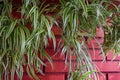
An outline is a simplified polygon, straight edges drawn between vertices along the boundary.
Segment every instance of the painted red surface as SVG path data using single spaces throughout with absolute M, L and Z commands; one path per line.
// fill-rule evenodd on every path
M 39 79 L 42 80 L 65 80 L 65 75 L 63 74 L 54 74 L 50 73 L 52 74 L 47 74 L 44 76 L 38 75 Z M 24 75 L 23 78 L 23 80 L 34 80 L 32 79 L 28 76 L 28 75 Z
M 108 80 L 120 80 L 120 73 L 109 73 L 108 76 Z

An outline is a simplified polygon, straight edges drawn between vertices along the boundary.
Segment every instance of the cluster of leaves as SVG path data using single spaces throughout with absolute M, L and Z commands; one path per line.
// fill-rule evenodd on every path
M 75 70 L 77 71 L 73 71 L 71 74 L 72 77 L 70 77 L 70 80 L 92 80 L 92 76 L 90 79 L 89 75 L 92 74 L 92 71 L 88 71 L 82 74 L 79 73 L 79 70 Z
M 110 31 L 107 29 L 105 29 L 105 35 L 104 42 L 105 40 L 103 47 L 104 51 L 109 52 L 109 51 L 113 51 L 114 56 L 112 57 L 115 57 L 117 53 L 118 55 L 120 52 L 120 29 L 119 31 L 120 27 L 120 14 L 118 15 L 119 14 L 114 14 L 110 17 L 112 18 L 108 21 L 112 20 L 110 21 L 112 22 L 110 27 Z M 109 47 L 108 48 L 108 46 L 109 46 Z
M 62 53 L 64 54 L 65 52 L 66 56 L 66 63 L 68 57 L 70 59 L 69 63 L 68 63 L 70 67 L 69 72 L 71 74 L 75 74 L 79 76 L 79 78 L 78 77 L 74 78 L 73 77 L 75 76 L 70 76 L 69 79 L 70 80 L 83 80 L 81 75 L 81 79 L 80 77 L 80 74 L 83 74 L 87 72 L 91 72 L 95 69 L 91 59 L 90 58 L 89 54 L 89 50 L 86 43 L 86 39 L 96 38 L 96 29 L 98 26 L 102 29 L 104 30 L 105 29 L 109 32 L 111 32 L 110 26 L 106 20 L 114 11 L 110 11 L 109 12 L 108 7 L 110 4 L 107 3 L 111 3 L 112 5 L 112 1 L 100 0 L 91 0 L 93 1 L 85 0 L 68 0 L 70 1 L 61 0 L 61 10 L 59 14 L 60 15 L 61 15 L 63 23 L 62 21 L 61 25 L 62 23 L 61 29 L 62 27 L 63 32 L 62 36 L 64 41 L 64 45 L 62 49 Z M 77 58 L 76 59 L 76 67 L 72 67 L 72 65 L 75 63 L 72 63 L 71 59 L 74 54 Z M 98 80 L 97 74 L 95 72 L 90 74 L 89 75 L 93 74 L 92 75 L 94 80 Z M 117 35 L 116 36 L 117 38 L 119 34 L 118 33 L 119 29 L 117 27 L 117 33 L 114 29 L 113 31 L 115 31 Z M 86 66 L 84 66 L 84 68 L 82 70 L 80 69 L 79 68 L 84 65 L 88 65 Z M 109 40 L 111 39 L 107 39 L 109 44 L 110 46 L 111 44 Z M 116 8 L 113 9 L 119 11 L 117 7 L 114 5 Z M 97 41 L 99 46 L 101 47 L 100 43 Z M 112 37 L 108 35 L 104 35 L 107 36 L 109 36 L 112 40 Z M 91 78 L 91 76 L 87 76 L 87 78 Z M 108 45 L 105 45 L 107 48 L 108 50 Z M 77 73 L 73 71 L 76 70 L 77 70 Z M 111 41 L 115 42 L 117 41 L 113 40 Z M 119 21 L 118 23 L 114 22 L 117 24 L 119 24 Z M 120 50 L 119 48 L 115 48 L 115 49 L 119 49 Z M 119 46 L 118 42 L 117 45 L 118 46 Z M 118 21 L 120 20 L 115 20 Z M 106 26 L 103 25 L 105 24 Z M 113 36 L 115 37 L 114 34 Z M 119 41 L 118 38 L 117 40 Z M 93 47 L 94 49 L 94 46 Z
M 37 80 L 38 80 L 37 75 L 36 77 L 35 73 L 38 72 L 42 73 L 41 69 L 41 65 L 45 65 L 43 61 L 44 56 L 45 57 L 52 63 L 52 61 L 48 54 L 46 53 L 44 49 L 47 45 L 48 41 L 48 38 L 50 38 L 54 41 L 54 47 L 56 43 L 54 35 L 52 31 L 51 32 L 52 25 L 53 27 L 54 20 L 52 17 L 45 15 L 49 9 L 49 5 L 45 5 L 43 1 L 37 0 L 22 0 L 22 5 L 14 7 L 14 5 L 11 0 L 3 0 L 0 5 L 2 5 L 0 8 L 1 13 L 0 14 L 0 55 L 0 80 L 4 75 L 4 79 L 7 80 L 8 80 L 10 73 L 11 75 L 11 80 L 14 80 L 14 76 L 16 72 L 17 74 L 17 76 L 22 80 L 23 72 L 24 72 L 23 67 L 23 66 L 27 66 L 26 67 L 27 72 L 32 79 L 32 77 Z M 21 18 L 17 19 L 16 20 L 13 16 L 12 18 L 12 11 L 13 9 L 17 9 L 17 11 L 21 13 Z M 28 25 L 30 22 L 31 29 L 26 27 L 27 23 Z
M 20 5 L 16 5 L 12 4 L 12 0 L 2 0 L 4 1 L 0 1 L 0 53 L 0 77 L 1 79 L 4 75 L 5 80 L 9 79 L 8 78 L 8 75 L 11 74 L 11 80 L 14 80 L 14 74 L 16 73 L 18 77 L 22 80 L 23 73 L 24 71 L 22 66 L 26 66 L 26 70 L 28 74 L 30 77 L 36 79 L 34 80 L 39 80 L 35 73 L 39 71 L 42 75 L 41 66 L 39 65 L 45 65 L 42 58 L 46 57 L 51 64 L 52 66 L 52 61 L 51 59 L 44 49 L 47 46 L 48 42 L 48 38 L 53 39 L 54 49 L 56 48 L 56 42 L 54 34 L 51 30 L 55 21 L 56 17 L 60 18 L 60 23 L 59 21 L 57 22 L 62 30 L 62 38 L 63 42 L 62 45 L 57 46 L 62 49 L 62 54 L 66 54 L 66 58 L 65 63 L 69 65 L 69 73 L 68 80 L 86 80 L 91 79 L 91 75 L 93 76 L 92 79 L 96 80 L 100 80 L 96 72 L 95 66 L 92 61 L 90 57 L 89 50 L 87 46 L 86 41 L 88 39 L 95 38 L 96 36 L 96 29 L 98 26 L 105 31 L 105 43 L 103 46 L 104 50 L 107 50 L 114 49 L 116 53 L 120 51 L 119 45 L 120 43 L 120 34 L 119 36 L 120 30 L 119 32 L 120 27 L 119 8 L 114 4 L 113 4 L 111 0 L 60 0 L 60 4 L 56 4 L 54 7 L 49 4 L 45 3 L 44 0 L 21 0 L 21 4 Z M 17 18 L 12 17 L 12 10 L 13 10 L 15 9 L 21 14 L 20 18 L 16 19 Z M 47 15 L 47 14 L 55 9 L 55 8 L 59 8 L 59 10 L 53 12 L 57 12 L 55 17 L 51 17 Z M 107 23 L 109 22 L 105 20 L 109 17 L 113 20 L 112 27 Z M 113 5 L 114 7 L 112 10 L 108 10 L 109 5 Z M 73 63 L 72 58 L 75 54 L 76 59 Z M 26 27 L 30 23 L 29 27 L 30 28 Z M 116 13 L 118 15 L 113 15 Z

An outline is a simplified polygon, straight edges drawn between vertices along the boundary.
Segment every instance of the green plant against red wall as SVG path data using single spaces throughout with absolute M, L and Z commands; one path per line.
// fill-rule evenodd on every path
M 43 0 L 21 0 L 19 5 L 14 4 L 11 0 L 2 0 L 0 3 L 0 44 L 0 78 L 4 77 L 5 80 L 7 80 L 9 76 L 10 73 L 11 75 L 11 80 L 14 80 L 14 74 L 16 73 L 18 77 L 22 80 L 24 70 L 22 66 L 26 66 L 26 70 L 29 76 L 35 80 L 39 80 L 39 79 L 36 74 L 38 72 L 42 74 L 41 68 L 40 64 L 45 66 L 44 61 L 43 62 L 45 56 L 51 64 L 53 67 L 51 57 L 49 56 L 45 50 L 45 46 L 46 48 L 48 44 L 48 39 L 53 39 L 54 49 L 56 48 L 56 42 L 54 34 L 51 29 L 54 28 L 53 25 L 56 24 L 62 29 L 62 33 L 61 37 L 63 41 L 62 45 L 59 45 L 60 48 L 62 48 L 62 53 L 66 55 L 66 58 L 65 63 L 69 65 L 69 73 L 68 80 L 81 80 L 90 79 L 92 75 L 94 80 L 99 80 L 99 78 L 96 72 L 96 69 L 89 55 L 89 51 L 88 47 L 86 43 L 86 40 L 91 39 L 96 37 L 96 30 L 97 26 L 98 26 L 105 31 L 105 41 L 102 49 L 102 46 L 100 50 L 105 50 L 105 51 L 113 49 L 116 51 L 114 52 L 119 52 L 119 37 L 120 39 L 119 32 L 120 22 L 119 17 L 120 13 L 119 12 L 119 5 L 117 6 L 111 1 L 104 0 L 98 1 L 100 0 L 60 0 L 60 3 L 52 5 L 49 3 L 47 3 Z M 13 17 L 12 10 L 18 11 L 16 12 L 20 13 L 20 17 L 18 18 Z M 75 55 L 76 56 L 76 60 L 74 65 L 71 58 Z M 52 17 L 47 14 L 52 13 L 50 12 L 54 13 L 55 16 Z M 111 4 L 114 7 L 112 8 L 108 10 L 108 9 Z M 108 17 L 110 18 L 110 22 L 109 23 Z M 98 42 L 98 43 L 101 47 L 102 45 Z M 108 25 L 111 24 L 113 25 Z M 69 57 L 69 62 L 68 60 Z
M 16 5 L 12 4 L 12 0 L 5 0 L 1 2 L 2 7 L 1 5 L 0 22 L 0 43 L 1 41 L 0 48 L 0 78 L 4 77 L 5 80 L 7 80 L 9 76 L 10 73 L 11 75 L 11 80 L 14 80 L 14 74 L 16 73 L 18 77 L 22 80 L 23 72 L 24 72 L 23 67 L 24 66 L 26 66 L 26 70 L 29 75 L 30 76 L 37 80 L 38 80 L 37 76 L 35 75 L 36 71 L 37 73 L 39 72 L 43 74 L 41 70 L 41 66 L 39 65 L 45 65 L 43 61 L 44 56 L 45 57 L 52 63 L 52 61 L 48 54 L 46 53 L 44 49 L 47 45 L 48 41 L 48 38 L 52 39 L 54 43 L 54 47 L 56 43 L 54 35 L 51 30 L 52 26 L 53 28 L 54 18 L 51 17 L 46 15 L 50 8 L 49 7 L 49 3 L 48 5 L 44 4 L 46 2 L 42 1 L 44 2 L 37 0 L 24 0 L 22 1 L 22 5 Z M 12 12 L 15 8 L 17 11 L 17 12 L 21 14 L 20 18 L 16 19 L 17 18 L 12 17 Z M 26 27 L 29 23 L 31 27 L 29 28 Z M 39 51 L 40 53 L 37 52 Z
M 119 33 L 114 30 L 113 31 L 110 27 L 113 25 L 109 25 L 114 23 L 118 25 L 119 24 L 120 24 L 119 22 L 115 22 L 120 18 L 117 16 L 115 18 L 114 13 L 117 13 L 119 16 L 119 7 L 112 3 L 112 1 L 106 1 L 104 0 L 100 1 L 94 0 L 90 1 L 86 0 L 71 0 L 69 1 L 61 0 L 61 9 L 59 14 L 61 15 L 62 19 L 62 24 L 61 29 L 62 27 L 63 32 L 62 36 L 64 41 L 64 46 L 62 49 L 62 53 L 65 53 L 66 55 L 66 61 L 67 59 L 67 58 L 71 58 L 71 56 L 76 55 L 77 59 L 76 60 L 76 67 L 74 71 L 74 67 L 70 67 L 70 75 L 73 74 L 73 75 L 69 77 L 69 80 L 83 80 L 91 78 L 91 76 L 87 76 L 87 77 L 82 79 L 82 75 L 80 79 L 79 75 L 82 74 L 84 78 L 84 73 L 88 72 L 89 74 L 89 70 L 91 72 L 95 70 L 94 65 L 93 65 L 89 55 L 89 51 L 88 47 L 86 43 L 86 40 L 91 40 L 91 38 L 96 38 L 96 29 L 98 25 L 99 27 L 99 28 L 105 31 L 105 33 L 107 32 L 114 36 L 113 32 L 115 31 L 117 35 Z M 120 50 L 118 47 L 111 48 L 111 47 L 107 45 L 106 41 L 106 36 L 112 39 L 114 39 L 114 38 L 109 35 L 105 34 L 105 42 L 102 49 L 102 44 L 101 44 L 97 41 L 99 46 L 101 47 L 101 50 L 105 50 L 106 52 L 105 48 L 107 48 L 109 50 L 114 49 L 115 51 L 117 50 L 115 49 Z M 94 71 L 93 73 L 90 73 L 93 75 L 93 79 L 96 80 L 98 80 L 97 75 Z M 112 43 L 111 42 L 107 42 L 109 43 L 109 45 L 113 46 L 111 45 L 117 42 L 115 40 L 111 40 L 114 42 Z M 108 16 L 111 20 L 115 20 L 113 19 L 116 18 L 116 21 L 110 22 L 108 20 Z M 75 63 L 72 63 L 72 61 L 69 61 L 69 65 L 71 66 Z M 83 65 L 87 65 L 89 66 L 84 66 L 84 68 L 80 69 L 80 65 L 81 67 Z M 114 7 L 108 10 L 109 6 L 110 7 L 112 6 Z M 118 40 L 120 37 L 116 35 L 117 39 Z M 119 46 L 118 42 L 115 46 Z M 109 41 L 112 41 L 109 39 L 107 39 Z M 119 27 L 117 26 L 116 26 L 117 28 Z M 76 77 L 75 75 L 76 73 Z M 94 49 L 94 46 L 93 47 Z M 104 55 L 104 52 L 103 53 Z

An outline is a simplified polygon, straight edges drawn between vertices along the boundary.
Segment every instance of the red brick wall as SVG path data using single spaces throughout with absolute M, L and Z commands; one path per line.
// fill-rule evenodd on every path
M 108 55 L 105 59 L 107 60 L 104 62 L 103 61 L 103 56 L 99 54 L 101 53 L 100 49 L 96 44 L 95 46 L 95 50 L 94 52 L 91 48 L 91 43 L 94 43 L 95 45 L 96 41 L 94 40 L 90 41 L 88 43 L 90 50 L 90 52 L 92 59 L 99 69 L 99 72 L 100 70 L 103 74 L 102 76 L 100 73 L 100 80 L 120 80 L 120 67 L 118 66 L 120 58 L 119 56 L 112 61 L 111 62 L 112 58 L 112 54 Z M 41 80 L 67 80 L 67 74 L 68 68 L 65 68 L 65 62 L 64 64 L 65 59 L 65 55 L 61 55 L 61 52 L 59 52 L 56 56 L 52 56 L 56 53 L 55 52 L 53 49 L 52 41 L 50 41 L 50 43 L 46 50 L 52 58 L 54 66 L 54 67 L 52 70 L 50 63 L 47 61 L 44 62 L 48 65 L 43 67 L 43 71 L 45 74 L 45 76 L 41 76 L 39 73 L 38 75 L 40 79 Z M 97 38 L 102 44 L 103 42 L 103 35 L 104 37 L 103 33 L 104 35 L 103 31 L 102 31 L 99 29 L 97 29 L 97 36 L 96 40 Z M 61 31 L 57 28 L 59 27 L 54 27 L 53 31 L 57 34 L 56 35 L 57 43 L 60 39 L 60 35 Z M 31 80 L 27 74 L 24 74 L 23 80 Z M 111 51 L 110 53 L 112 53 Z

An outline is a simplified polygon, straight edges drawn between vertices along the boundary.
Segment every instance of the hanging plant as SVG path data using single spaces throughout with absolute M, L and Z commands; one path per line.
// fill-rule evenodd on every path
M 46 15 L 50 8 L 49 4 L 46 5 L 45 2 L 37 0 L 36 1 L 32 0 L 23 0 L 21 5 L 14 7 L 14 3 L 13 5 L 12 2 L 13 1 L 5 0 L 1 2 L 2 7 L 1 5 L 0 11 L 2 11 L 0 14 L 0 42 L 3 44 L 0 44 L 0 73 L 1 79 L 4 75 L 4 79 L 7 80 L 9 76 L 9 72 L 11 75 L 11 80 L 14 80 L 14 77 L 15 73 L 16 73 L 18 77 L 22 80 L 23 72 L 24 72 L 23 67 L 24 65 L 26 68 L 26 70 L 28 74 L 30 77 L 35 79 L 38 80 L 38 77 L 34 74 L 37 72 L 39 72 L 43 74 L 40 65 L 45 65 L 43 61 L 43 59 L 45 56 L 52 65 L 52 61 L 50 56 L 45 52 L 44 48 L 47 46 L 48 42 L 48 38 L 50 38 L 52 39 L 54 43 L 54 48 L 56 44 L 56 41 L 53 33 L 51 30 L 52 27 L 54 23 L 54 18 L 51 17 Z M 21 12 L 21 17 L 18 19 L 12 17 L 12 10 L 15 8 L 20 14 Z M 31 29 L 26 27 L 27 23 L 28 25 L 30 22 L 31 28 Z M 38 53 L 39 52 L 41 53 Z
M 113 51 L 114 57 L 115 55 L 120 53 L 120 49 L 119 44 L 120 46 L 120 40 L 119 42 L 120 38 L 120 34 L 119 36 L 120 30 L 119 32 L 120 24 L 120 11 L 119 13 L 120 9 L 119 7 L 120 7 L 119 5 L 113 5 L 111 9 L 110 10 L 110 14 L 112 15 L 108 15 L 110 16 L 106 19 L 106 23 L 107 22 L 109 23 L 106 25 L 104 25 L 105 29 L 105 33 L 104 42 L 105 40 L 103 47 L 104 51 L 109 52 L 109 51 Z M 106 29 L 106 26 L 109 25 L 109 28 Z M 116 7 L 118 9 L 113 9 Z
M 91 79 L 91 78 L 95 80 L 99 80 L 98 74 L 94 72 L 98 71 L 95 69 L 95 65 L 93 64 L 89 54 L 89 50 L 87 46 L 86 40 L 96 39 L 97 35 L 96 34 L 96 29 L 99 25 L 99 28 L 103 30 L 107 28 L 108 34 L 106 34 L 105 35 L 105 45 L 102 45 L 105 47 L 101 48 L 102 44 L 98 43 L 100 42 L 98 40 L 97 43 L 100 47 L 101 49 L 102 50 L 106 48 L 110 50 L 113 48 L 107 46 L 112 46 L 116 52 L 117 51 L 119 50 L 119 38 L 117 38 L 118 36 L 118 29 L 117 25 L 113 31 L 110 27 L 112 27 L 108 21 L 108 16 L 110 16 L 112 12 L 114 12 L 115 11 L 108 10 L 108 6 L 111 4 L 116 7 L 112 8 L 118 13 L 119 13 L 119 9 L 117 8 L 115 4 L 114 5 L 111 1 L 107 1 L 101 0 L 102 1 L 94 0 L 91 1 L 87 0 L 61 0 L 61 4 L 60 7 L 61 7 L 58 18 L 60 15 L 62 19 L 61 27 L 63 31 L 62 36 L 64 43 L 62 50 L 62 54 L 66 54 L 66 58 L 65 62 L 69 65 L 69 75 L 68 80 L 83 80 L 87 79 L 87 80 Z M 113 17 L 117 20 L 115 21 L 113 22 L 118 25 L 120 23 L 116 21 L 119 21 L 117 17 Z M 74 62 L 72 62 L 72 56 L 75 55 L 76 57 L 76 61 Z M 113 36 L 109 36 L 109 34 L 112 34 L 112 35 Z M 69 61 L 66 60 L 69 58 Z M 115 38 L 113 39 L 113 37 L 116 37 L 116 38 Z M 93 49 L 94 51 L 94 47 L 93 45 Z M 110 37 L 112 40 L 109 39 Z M 117 41 L 115 40 L 114 39 L 117 39 Z M 110 44 L 106 45 L 108 43 Z M 111 45 L 113 44 L 114 46 Z M 104 53 L 103 50 L 102 52 Z M 72 66 L 75 65 L 74 67 Z M 116 28 L 117 26 L 117 30 Z M 104 32 L 106 33 L 106 31 Z M 81 68 L 82 66 L 82 70 Z M 104 24 L 106 25 L 103 25 Z M 112 33 L 111 32 L 112 30 Z M 112 44 L 111 42 L 112 41 Z M 94 77 L 91 77 L 92 76 Z
M 45 0 L 21 0 L 21 2 L 19 5 L 15 5 L 12 1 L 13 0 L 1 0 L 0 3 L 0 57 L 0 78 L 1 80 L 3 76 L 5 80 L 8 80 L 9 75 L 11 75 L 11 80 L 14 80 L 14 77 L 15 73 L 16 73 L 20 80 L 22 80 L 23 74 L 23 72 L 26 70 L 28 74 L 32 79 L 39 80 L 39 79 L 36 74 L 36 73 L 40 72 L 38 73 L 44 74 L 41 69 L 41 65 L 45 66 L 44 60 L 45 56 L 52 66 L 52 60 L 45 50 L 48 44 L 48 39 L 53 39 L 54 49 L 56 49 L 56 42 L 54 34 L 51 29 L 52 29 L 54 24 L 57 23 L 62 30 L 62 33 L 61 38 L 63 41 L 62 45 L 57 46 L 61 48 L 62 48 L 62 53 L 66 55 L 66 57 L 65 61 L 66 65 L 69 65 L 69 71 L 68 80 L 88 80 L 90 79 L 99 80 L 98 74 L 95 66 L 90 57 L 89 50 L 86 41 L 97 37 L 96 34 L 96 28 L 99 27 L 103 30 L 105 31 L 104 44 L 105 45 L 102 45 L 98 42 L 99 45 L 103 47 L 100 48 L 106 51 L 113 49 L 117 54 L 120 50 L 119 49 L 120 40 L 119 42 L 119 28 L 120 24 L 119 13 L 119 6 L 117 7 L 112 1 L 100 0 L 60 0 L 60 3 L 56 4 L 53 4 L 56 6 L 52 6 L 44 1 Z M 14 10 L 20 14 L 19 18 L 15 18 L 12 13 L 13 11 Z M 53 12 L 55 16 L 52 17 L 47 14 Z M 76 60 L 72 63 L 72 58 L 75 54 Z M 114 5 L 113 9 L 109 9 L 109 5 Z M 109 19 L 108 17 L 110 17 L 110 21 Z M 23 67 L 25 67 L 25 70 L 24 69 Z

